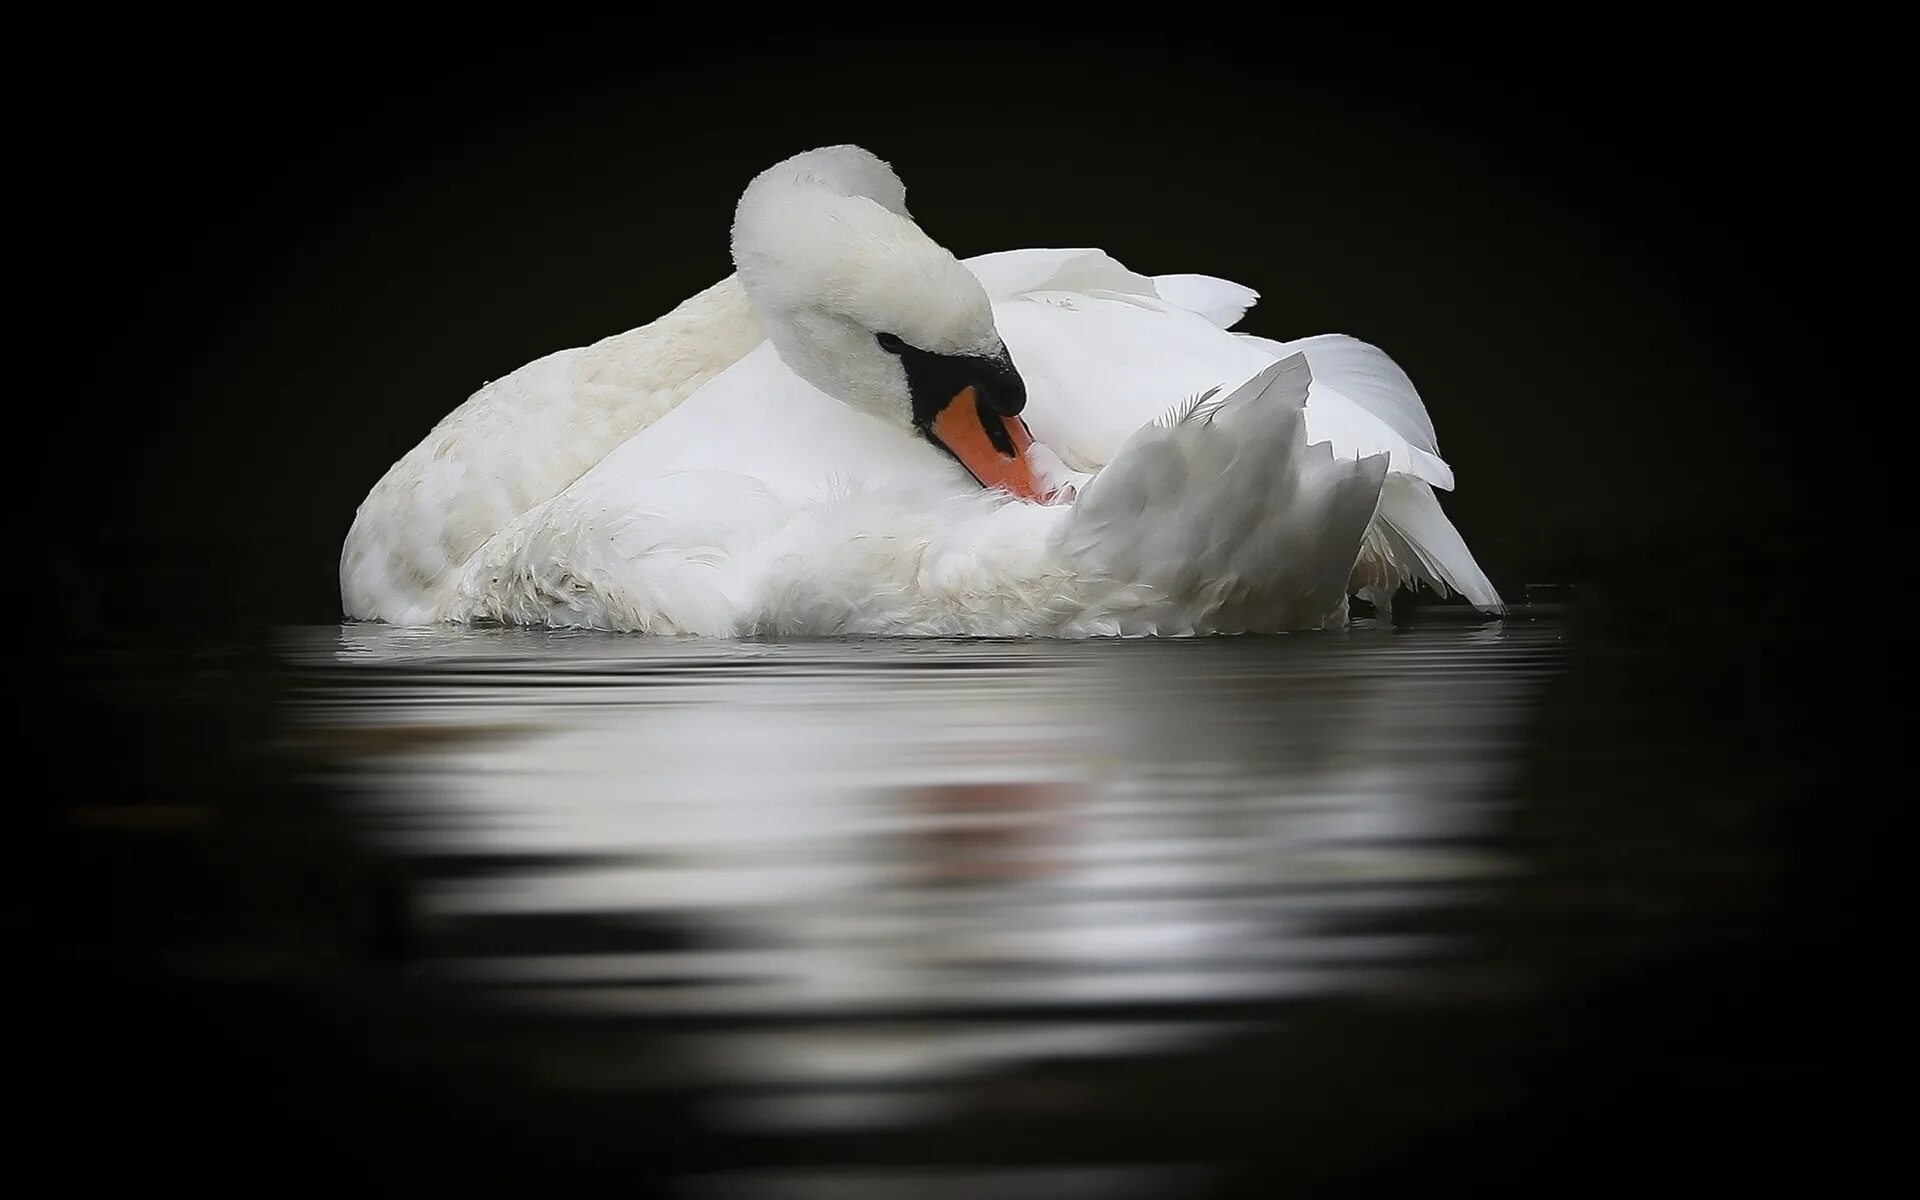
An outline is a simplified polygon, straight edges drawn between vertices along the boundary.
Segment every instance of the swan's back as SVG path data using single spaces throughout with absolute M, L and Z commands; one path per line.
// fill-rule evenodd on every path
M 1011 251 L 967 260 L 995 302 L 996 319 L 1027 380 L 1033 433 L 1078 471 L 1096 471 L 1112 460 L 1120 445 L 1175 398 L 1246 377 L 1264 366 L 1300 354 L 1311 367 L 1312 393 L 1305 410 L 1306 439 L 1349 461 L 1384 454 L 1390 465 L 1378 508 L 1349 584 L 1355 592 L 1384 607 L 1402 584 L 1426 584 L 1444 595 L 1457 590 L 1482 611 L 1502 612 L 1501 599 L 1438 504 L 1434 490 L 1454 487 L 1454 472 L 1439 455 L 1433 423 L 1411 381 L 1384 351 L 1348 336 L 1322 335 L 1285 342 L 1227 331 L 1259 297 L 1245 286 L 1203 275 L 1143 276 L 1096 249 Z

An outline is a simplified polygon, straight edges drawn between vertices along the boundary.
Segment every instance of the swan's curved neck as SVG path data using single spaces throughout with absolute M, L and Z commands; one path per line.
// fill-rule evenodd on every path
M 881 344 L 905 344 L 932 355 L 988 357 L 1005 354 L 984 288 L 956 258 L 923 232 L 904 211 L 904 190 L 884 163 L 862 151 L 841 147 L 799 155 L 760 174 L 745 190 L 736 209 L 731 248 L 742 283 L 779 356 L 796 374 L 823 392 L 894 424 L 912 424 L 910 386 L 900 359 Z
M 869 293 L 891 267 L 894 255 L 915 236 L 924 239 L 905 212 L 904 189 L 886 165 L 863 151 L 839 147 L 799 155 L 759 174 L 745 190 L 737 206 L 732 233 L 732 252 L 744 291 L 777 353 L 790 369 L 819 390 L 875 416 L 897 422 L 904 421 L 899 364 L 875 350 L 875 329 L 857 313 L 871 306 Z

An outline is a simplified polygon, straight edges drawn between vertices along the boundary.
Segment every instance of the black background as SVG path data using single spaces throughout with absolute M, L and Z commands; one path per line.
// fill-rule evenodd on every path
M 1888 87 L 1873 35 L 1621 28 L 1402 30 L 1287 24 L 1121 31 L 966 25 L 778 32 L 745 17 L 725 25 L 476 20 L 427 27 L 333 15 L 279 27 L 128 26 L 31 40 L 50 81 L 22 104 L 19 249 L 31 287 L 15 442 L 34 485 L 23 609 L 55 644 L 56 698 L 36 719 L 61 784 L 27 807 L 16 847 L 31 965 L 72 977 L 35 1033 L 61 1049 L 50 1106 L 65 1132 L 143 1147 L 127 1170 L 191 1165 L 182 1140 L 201 1129 L 230 1166 L 259 1144 L 345 1176 L 382 1165 L 312 1135 L 354 1107 L 353 1089 L 300 1091 L 354 1053 L 347 1008 L 299 988 L 274 1003 L 172 986 L 147 967 L 146 950 L 197 921 L 229 932 L 345 918 L 217 848 L 181 861 L 75 835 L 62 805 L 106 792 L 136 803 L 192 794 L 235 802 L 286 784 L 253 751 L 276 731 L 258 636 L 279 625 L 338 619 L 337 553 L 356 504 L 384 469 L 481 383 L 545 353 L 639 325 L 725 274 L 733 199 L 756 170 L 808 146 L 855 141 L 894 163 L 920 224 L 961 256 L 1017 246 L 1098 245 L 1141 272 L 1216 272 L 1262 291 L 1245 328 L 1277 337 L 1344 331 L 1385 346 L 1419 383 L 1460 484 L 1446 508 L 1504 592 L 1569 582 L 1602 633 L 1655 631 L 1636 653 L 1585 665 L 1610 705 L 1632 696 L 1643 721 L 1696 729 L 1700 762 L 1765 781 L 1729 787 L 1748 851 L 1766 860 L 1770 918 L 1688 942 L 1607 993 L 1552 1010 L 1571 1068 L 1535 1112 L 1408 1161 L 1457 1169 L 1511 1152 L 1517 1179 L 1643 1181 L 1682 1145 L 1730 1154 L 1808 1135 L 1822 1111 L 1860 1113 L 1885 989 L 1889 883 L 1877 793 L 1848 780 L 1822 725 L 1849 710 L 1826 691 L 1827 627 L 1856 587 L 1882 603 L 1892 556 L 1822 561 L 1835 529 L 1879 519 L 1864 486 L 1820 483 L 1833 461 L 1877 463 L 1898 397 L 1892 353 L 1868 333 L 1896 269 L 1877 227 L 1889 204 Z M 1547 792 L 1600 806 L 1635 785 L 1571 701 L 1544 718 Z M 296 856 L 329 880 L 364 868 L 323 821 Z M 1769 1157 L 1693 1157 L 1693 1174 L 1766 1178 Z M 452 1118 L 417 1158 L 471 1150 Z M 1859 1148 L 1821 1140 L 1816 1170 L 1871 1146 L 1871 1129 Z M 1626 1109 L 1637 1148 L 1611 1142 L 1603 1119 Z M 1595 813 L 1568 801 L 1542 818 L 1576 829 Z M 1657 858 L 1664 818 L 1633 816 Z M 1254 1111 L 1260 1080 L 1222 1100 Z

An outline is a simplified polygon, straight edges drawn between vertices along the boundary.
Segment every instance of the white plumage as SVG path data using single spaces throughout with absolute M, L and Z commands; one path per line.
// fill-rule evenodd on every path
M 1338 335 L 1281 343 L 1227 331 L 1258 297 L 1247 287 L 1203 275 L 1139 276 L 1098 250 L 1022 250 L 958 262 L 911 222 L 897 177 L 866 151 L 839 146 L 796 156 L 760 175 L 741 198 L 733 236 L 740 273 L 639 331 L 543 359 L 481 390 L 390 471 L 361 507 L 342 556 L 342 593 L 349 615 L 411 624 L 480 620 L 691 634 L 1095 635 L 1269 631 L 1343 625 L 1350 592 L 1384 605 L 1404 582 L 1456 590 L 1490 612 L 1500 601 L 1433 495 L 1454 484 L 1417 391 L 1384 352 Z M 939 363 L 1017 366 L 1034 445 L 1022 461 L 1067 503 L 1033 504 L 984 487 L 927 432 L 923 375 L 912 375 L 911 354 Z

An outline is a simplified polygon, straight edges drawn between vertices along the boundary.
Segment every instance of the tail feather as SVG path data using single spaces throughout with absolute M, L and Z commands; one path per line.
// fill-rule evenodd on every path
M 1505 606 L 1454 526 L 1443 512 L 1431 486 L 1411 476 L 1395 473 L 1387 475 L 1373 527 L 1369 532 L 1369 551 L 1384 558 L 1405 583 L 1426 583 L 1444 596 L 1456 590 L 1478 609 L 1491 613 L 1504 613 Z
M 1226 394 L 1181 402 L 1170 415 L 1139 430 L 1082 493 L 1061 533 L 1061 546 L 1079 564 L 1082 579 L 1105 579 L 1113 595 L 1088 604 L 1085 631 L 1183 633 L 1272 631 L 1344 625 L 1348 578 L 1377 505 L 1387 456 L 1337 460 L 1326 443 L 1308 445 L 1304 409 L 1312 374 L 1304 357 L 1297 355 L 1270 365 Z
M 1382 350 L 1346 335 L 1320 335 L 1283 342 L 1244 333 L 1237 336 L 1281 358 L 1303 353 L 1312 367 L 1316 394 L 1309 406 L 1310 436 L 1330 440 L 1340 454 L 1363 454 L 1388 449 L 1394 456 L 1393 471 L 1418 476 L 1439 489 L 1451 490 L 1455 483 L 1451 467 L 1439 457 L 1432 421 L 1420 396 L 1405 372 Z

